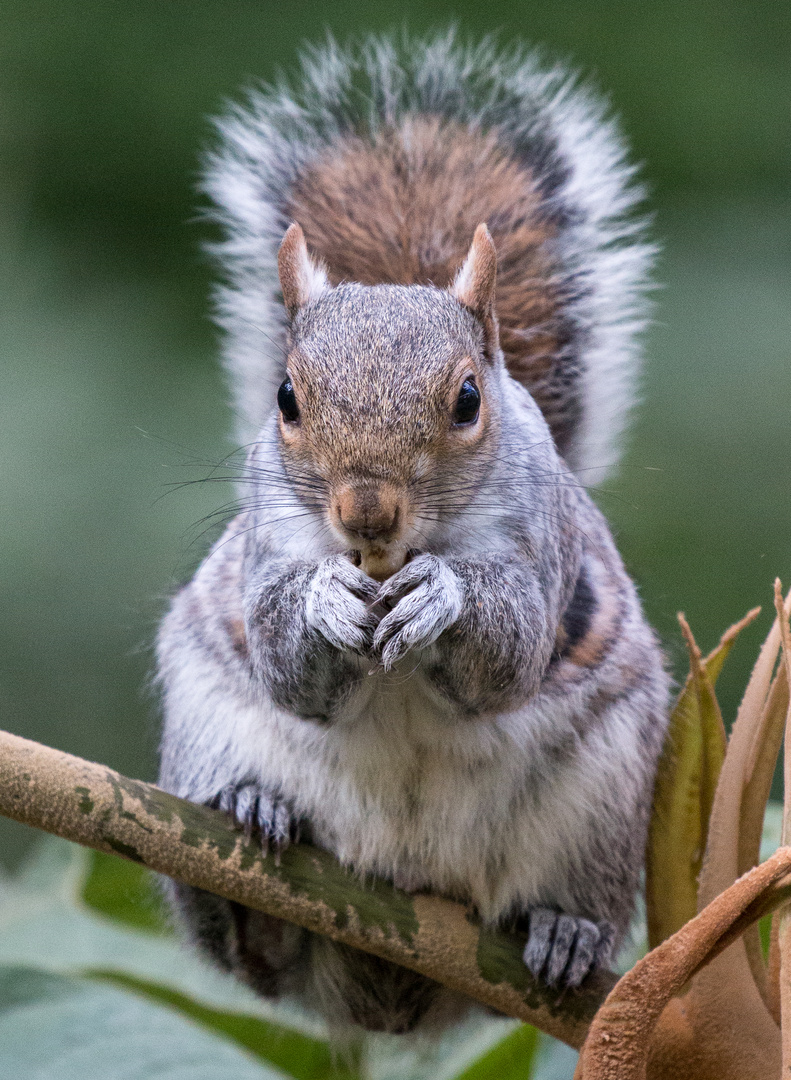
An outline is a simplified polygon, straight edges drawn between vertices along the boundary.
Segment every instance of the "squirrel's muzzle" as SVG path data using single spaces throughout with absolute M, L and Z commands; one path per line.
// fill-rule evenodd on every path
M 398 493 L 389 484 L 365 484 L 363 485 L 346 485 L 337 492 L 334 501 L 334 506 L 338 524 L 347 532 L 364 540 L 371 541 L 387 542 L 397 537 L 401 523 L 402 513 Z

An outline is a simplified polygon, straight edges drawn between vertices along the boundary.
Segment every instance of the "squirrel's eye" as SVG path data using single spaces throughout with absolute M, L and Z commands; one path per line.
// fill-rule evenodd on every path
M 454 424 L 458 425 L 469 424 L 477 419 L 480 406 L 480 393 L 474 381 L 468 378 L 462 385 L 457 401 L 454 416 Z
M 296 422 L 299 417 L 299 411 L 293 387 L 290 379 L 286 378 L 279 388 L 277 395 L 277 403 L 283 417 L 286 422 Z

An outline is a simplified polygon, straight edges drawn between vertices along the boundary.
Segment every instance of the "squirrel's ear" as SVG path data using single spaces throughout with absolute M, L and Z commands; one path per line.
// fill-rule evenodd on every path
M 494 302 L 496 281 L 497 259 L 495 246 L 486 224 L 482 223 L 477 227 L 467 256 L 450 289 L 451 294 L 463 305 L 471 310 L 484 326 L 486 354 L 490 358 L 494 358 L 499 350 L 499 336 Z
M 289 318 L 293 319 L 299 310 L 329 288 L 329 282 L 325 271 L 321 264 L 312 260 L 308 250 L 303 231 L 298 223 L 292 223 L 286 232 L 278 251 L 278 271 L 284 302 Z

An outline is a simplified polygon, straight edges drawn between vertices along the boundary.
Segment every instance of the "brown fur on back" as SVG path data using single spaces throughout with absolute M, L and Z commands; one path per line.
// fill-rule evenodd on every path
M 449 285 L 462 264 L 477 224 L 486 221 L 499 254 L 496 305 L 502 347 L 509 372 L 531 391 L 547 420 L 562 454 L 579 415 L 574 381 L 565 370 L 561 350 L 567 337 L 549 249 L 556 230 L 543 212 L 541 196 L 528 169 L 491 133 L 432 117 L 412 117 L 374 138 L 349 137 L 331 146 L 303 173 L 290 194 L 286 213 L 303 227 L 309 248 L 325 262 L 332 284 L 347 280 L 369 285 L 385 283 Z

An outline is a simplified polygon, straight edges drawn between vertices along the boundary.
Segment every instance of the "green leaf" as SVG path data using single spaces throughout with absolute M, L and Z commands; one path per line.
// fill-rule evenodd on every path
M 334 1055 L 327 1042 L 292 1031 L 253 1015 L 225 1012 L 210 1008 L 185 995 L 162 986 L 113 972 L 90 972 L 92 978 L 126 988 L 152 1001 L 156 1001 L 175 1009 L 201 1025 L 225 1036 L 260 1058 L 287 1072 L 298 1080 L 354 1080 L 355 1074 L 346 1067 L 339 1054 Z
M 527 1080 L 531 1077 L 538 1047 L 538 1031 L 530 1025 L 525 1024 L 520 1026 L 470 1066 L 457 1076 L 456 1080 Z
M 201 998 L 213 1007 L 256 1011 L 257 998 L 251 991 L 216 972 L 176 941 L 136 930 L 102 917 L 82 902 L 81 893 L 90 868 L 90 854 L 84 849 L 54 837 L 46 837 L 37 847 L 33 856 L 19 876 L 7 880 L 0 905 L 0 963 L 30 966 L 68 975 L 87 969 L 113 969 L 143 979 L 167 984 L 180 991 Z
M 199 999 L 211 1007 L 264 1014 L 267 1008 L 252 991 L 217 971 L 172 937 L 160 938 L 105 918 L 82 902 L 81 895 L 91 868 L 89 851 L 56 837 L 44 837 L 20 875 L 7 879 L 0 897 L 0 964 L 22 964 L 65 974 L 91 969 L 111 969 L 152 983 L 160 983 Z M 293 1011 L 293 1026 L 314 1036 L 322 1032 L 321 1026 Z
M 761 862 L 770 857 L 780 846 L 782 838 L 783 810 L 783 802 L 769 800 L 765 812 L 759 858 Z M 759 922 L 759 932 L 764 959 L 768 961 L 773 916 L 769 915 L 762 918 Z
M 253 1049 L 259 1059 L 281 1066 L 301 1080 L 316 1080 L 320 1077 L 349 1077 L 353 1074 L 340 1063 L 334 1070 L 324 1027 L 292 1006 L 267 1004 L 247 988 L 209 966 L 172 937 L 159 937 L 100 915 L 81 901 L 91 870 L 90 852 L 56 838 L 46 837 L 20 876 L 5 880 L 0 898 L 0 964 L 37 969 L 53 978 L 100 971 L 104 978 L 133 989 L 136 997 L 148 997 L 149 1004 L 177 1018 L 179 1013 L 247 1051 Z
M 646 903 L 649 947 L 655 947 L 686 923 L 697 912 L 697 877 L 694 870 L 703 853 L 700 820 L 700 777 L 702 757 L 702 735 L 697 694 L 690 676 L 671 714 L 669 726 L 656 777 L 647 853 L 646 884 Z
M 283 1080 L 286 1074 L 248 1056 L 231 1043 L 213 1036 L 197 1025 L 121 989 L 19 968 L 4 968 L 0 970 L 0 1074 L 18 1080 L 38 1080 L 57 1076 L 59 1080 L 219 1080 Z
M 73 986 L 72 982 L 64 977 L 32 968 L 7 966 L 9 967 L 0 967 L 0 1013 L 11 1008 L 47 1000 L 52 1000 L 72 992 Z
M 690 674 L 672 712 L 667 735 L 657 774 L 647 850 L 646 885 L 646 911 L 649 945 L 653 949 L 697 914 L 697 883 L 705 848 L 708 821 L 715 788 L 725 751 L 725 734 L 714 691 L 716 680 L 739 632 L 757 613 L 757 609 L 727 631 L 711 654 L 701 661 L 692 642 L 693 657 Z
M 98 851 L 91 851 L 89 855 L 90 867 L 81 891 L 82 900 L 91 908 L 110 918 L 136 928 L 162 934 L 169 932 L 166 910 L 161 896 L 154 883 L 151 873 L 139 864 Z

